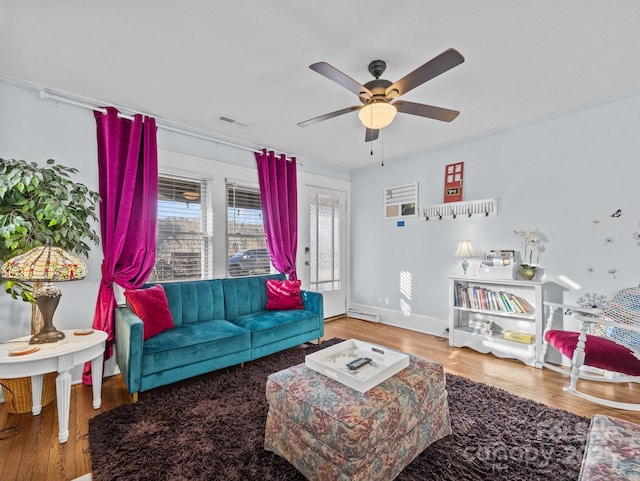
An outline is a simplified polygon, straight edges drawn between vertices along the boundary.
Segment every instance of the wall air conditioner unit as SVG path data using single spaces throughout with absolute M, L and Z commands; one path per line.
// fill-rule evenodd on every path
M 351 307 L 347 309 L 346 316 L 358 319 L 365 320 L 370 322 L 379 323 L 379 315 L 371 313 L 366 313 Z

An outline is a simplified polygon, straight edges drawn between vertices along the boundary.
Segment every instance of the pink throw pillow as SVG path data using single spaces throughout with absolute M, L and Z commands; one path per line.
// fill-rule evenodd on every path
M 266 281 L 267 299 L 266 310 L 287 310 L 298 309 L 303 310 L 304 308 L 300 290 L 301 280 L 278 280 L 268 279 Z
M 143 337 L 145 341 L 151 337 L 173 327 L 174 323 L 169 309 L 165 291 L 161 285 L 157 285 L 144 289 L 128 290 L 123 293 L 134 313 L 143 320 Z

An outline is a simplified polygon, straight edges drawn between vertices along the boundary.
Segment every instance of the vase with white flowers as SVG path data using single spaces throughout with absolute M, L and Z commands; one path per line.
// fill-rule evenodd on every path
M 519 231 L 513 231 L 516 235 L 523 238 L 524 242 L 524 254 L 519 269 L 520 274 L 524 279 L 529 280 L 533 279 L 537 272 L 537 267 L 533 262 L 533 253 L 537 246 L 540 240 L 540 236 L 537 230 L 521 230 Z

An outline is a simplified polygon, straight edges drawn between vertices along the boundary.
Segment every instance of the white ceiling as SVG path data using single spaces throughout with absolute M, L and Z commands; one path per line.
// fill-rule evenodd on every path
M 326 167 L 352 169 L 448 143 L 529 122 L 569 109 L 640 88 L 640 2 L 632 0 L 296 0 L 174 1 L 4 0 L 0 6 L 0 74 L 130 109 L 253 145 L 273 148 Z M 297 127 L 297 122 L 360 103 L 354 94 L 307 68 L 312 62 L 325 61 L 363 84 L 372 79 L 366 65 L 378 57 L 388 63 L 383 77 L 394 82 L 451 46 L 464 54 L 466 62 L 404 95 L 401 99 L 460 110 L 460 116 L 450 124 L 401 113 L 373 144 L 374 157 L 355 112 L 304 128 Z M 216 120 L 221 114 L 251 123 L 249 127 L 229 125 Z

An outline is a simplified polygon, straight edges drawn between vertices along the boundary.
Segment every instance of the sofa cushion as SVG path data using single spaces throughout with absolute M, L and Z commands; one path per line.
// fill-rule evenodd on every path
M 125 291 L 124 295 L 132 310 L 143 322 L 143 339 L 146 340 L 174 326 L 172 316 L 169 310 L 167 300 L 164 289 L 159 284 L 148 288 L 129 290 Z
M 265 310 L 267 299 L 265 280 L 270 279 L 276 279 L 285 280 L 284 274 L 277 274 L 276 275 L 234 278 L 222 279 L 224 292 L 225 314 L 225 319 L 231 320 L 239 316 Z
M 281 280 L 267 279 L 265 282 L 266 286 L 267 296 L 266 310 L 279 310 L 304 309 L 301 293 L 301 280 Z
M 150 339 L 143 344 L 142 365 L 142 373 L 146 375 L 195 363 L 217 357 L 243 352 L 251 352 L 251 343 L 250 333 L 238 326 L 225 320 L 211 320 L 197 323 L 177 326 Z
M 313 331 L 318 329 L 319 322 L 317 314 L 309 311 L 299 310 L 283 310 L 281 311 L 262 311 L 244 315 L 231 320 L 232 323 L 251 332 L 251 341 L 252 347 L 262 346 L 293 337 L 297 335 Z
M 170 282 L 161 284 L 165 290 L 169 306 L 175 325 L 181 325 L 188 324 L 215 319 L 226 319 L 224 303 L 224 296 L 222 282 L 219 278 L 212 280 L 190 281 Z

